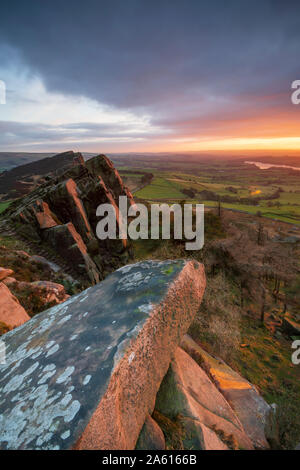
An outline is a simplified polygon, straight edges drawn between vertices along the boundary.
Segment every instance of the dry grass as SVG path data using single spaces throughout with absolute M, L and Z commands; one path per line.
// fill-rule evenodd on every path
M 235 305 L 230 284 L 223 273 L 220 273 L 209 279 L 201 307 L 193 323 L 190 328 L 189 332 L 194 339 L 201 342 L 210 352 L 219 356 L 224 360 L 231 363 L 236 351 L 237 351 L 241 341 L 240 326 L 240 320 L 241 312 L 239 307 Z

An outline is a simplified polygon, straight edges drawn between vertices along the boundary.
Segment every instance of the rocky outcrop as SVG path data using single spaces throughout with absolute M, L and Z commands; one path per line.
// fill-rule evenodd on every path
M 271 441 L 274 447 L 278 444 L 278 438 L 273 409 L 265 401 L 259 394 L 254 386 L 227 365 L 220 359 L 213 358 L 186 334 L 181 343 L 181 347 L 205 370 L 215 386 L 224 397 L 238 418 L 247 434 L 250 438 L 254 447 L 258 449 L 266 449 L 270 447 L 268 441 Z
M 5 217 L 23 237 L 37 244 L 46 244 L 58 252 L 70 266 L 74 268 L 80 278 L 95 284 L 107 274 L 126 262 L 129 258 L 129 248 L 126 240 L 99 240 L 96 236 L 96 227 L 99 220 L 96 216 L 96 209 L 100 204 L 109 203 L 115 207 L 117 215 L 117 224 L 121 223 L 118 208 L 119 196 L 128 196 L 128 204 L 134 204 L 132 195 L 124 185 L 116 169 L 106 156 L 100 155 L 85 162 L 79 153 L 76 162 L 58 172 L 29 194 L 21 199 L 14 202 L 5 213 Z
M 162 450 L 167 449 L 208 450 L 269 449 L 269 443 L 276 447 L 278 435 L 273 407 L 268 405 L 259 394 L 255 387 L 219 359 L 212 357 L 191 338 L 186 333 L 201 303 L 205 287 L 204 267 L 196 261 L 171 261 L 145 261 L 120 268 L 97 285 L 38 315 L 25 324 L 1 337 L 6 347 L 6 364 L 1 366 L 0 385 L 0 449 L 115 449 Z M 50 295 L 64 294 L 62 287 L 54 283 L 31 282 L 39 289 L 43 288 Z
M 8 277 L 6 278 L 2 281 L 4 285 L 5 284 L 8 287 L 18 282 L 17 281 L 15 278 L 11 277 Z
M 206 448 L 224 449 L 224 444 L 243 449 L 253 449 L 252 443 L 245 431 L 239 419 L 227 401 L 200 366 L 181 348 L 177 348 L 174 358 L 158 392 L 155 406 L 157 410 L 171 419 L 176 419 L 179 415 L 186 434 L 183 440 L 185 449 L 197 443 L 197 448 Z
M 13 274 L 13 270 L 1 267 L 0 268 L 0 281 L 2 281 L 9 277 Z
M 55 263 L 54 263 L 48 260 L 44 257 L 43 256 L 35 255 L 30 256 L 28 255 L 29 260 L 39 265 L 45 266 L 47 268 L 51 271 L 55 273 L 59 272 L 61 269 L 62 268 Z
M 273 448 L 278 448 L 278 431 L 274 409 L 260 396 L 255 387 L 219 359 L 212 357 L 187 335 L 185 335 L 176 351 L 167 373 L 163 380 L 157 395 L 153 416 L 164 432 L 166 443 L 166 449 L 209 450 L 270 449 L 269 442 Z M 146 439 L 144 426 L 138 441 L 140 449 L 146 450 L 150 443 Z
M 16 166 L 10 170 L 0 173 L 0 194 L 5 195 L 3 199 L 8 200 L 23 196 L 33 190 L 34 188 L 43 183 L 52 176 L 58 175 L 67 170 L 67 169 L 79 164 L 84 164 L 84 159 L 80 153 L 75 153 L 72 151 L 68 151 L 50 157 L 44 158 L 22 165 Z
M 63 285 L 54 282 L 48 281 L 21 282 L 16 281 L 10 283 L 15 292 L 26 290 L 33 296 L 39 299 L 40 303 L 45 305 L 50 304 L 55 305 L 66 301 L 70 296 L 67 294 Z
M 30 319 L 30 318 L 15 296 L 13 296 L 9 289 L 4 283 L 0 282 L 0 322 L 6 325 L 11 328 L 21 325 Z
M 59 303 L 63 302 L 69 298 L 69 294 L 74 294 L 83 288 L 71 276 L 63 271 L 61 267 L 54 263 L 50 262 L 43 256 L 31 255 L 25 251 L 14 249 L 0 244 L 0 265 L 5 267 L 0 268 L 0 276 L 4 285 L 9 288 L 12 295 L 18 299 L 19 303 L 27 313 L 26 319 L 46 309 Z
M 99 282 L 100 278 L 99 270 L 88 253 L 87 248 L 80 235 L 76 230 L 73 224 L 71 222 L 64 225 L 57 225 L 46 231 L 44 235 L 44 240 L 48 242 L 57 252 L 71 263 L 72 263 L 78 273 L 82 275 L 87 274 L 91 282 L 95 284 Z
M 196 261 L 176 261 L 160 262 L 149 261 L 126 266 L 109 275 L 105 280 L 62 303 L 36 316 L 27 323 L 3 336 L 6 347 L 6 364 L 1 366 L 0 387 L 0 449 L 134 449 L 145 422 L 153 412 L 157 393 L 178 345 L 199 308 L 205 287 L 204 267 Z M 230 425 L 238 430 L 238 425 L 234 422 Z

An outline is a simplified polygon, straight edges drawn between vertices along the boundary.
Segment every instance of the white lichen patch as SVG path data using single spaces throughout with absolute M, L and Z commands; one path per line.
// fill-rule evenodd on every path
M 120 272 L 124 274 L 129 272 L 135 267 L 139 264 L 138 263 L 134 263 L 134 264 L 124 266 L 117 269 L 116 272 Z
M 83 380 L 83 382 L 82 382 L 84 386 L 88 384 L 91 378 L 91 375 L 86 375 Z
M 59 393 L 55 394 L 49 392 L 47 385 L 42 385 L 23 395 L 23 400 L 19 401 L 15 406 L 5 413 L 0 415 L 0 444 L 2 443 L 11 449 L 16 449 L 21 447 L 29 449 L 32 448 L 40 448 L 47 449 L 60 446 L 49 443 L 57 430 L 62 427 L 61 420 L 65 423 L 69 423 L 73 421 L 81 406 L 78 400 L 73 400 L 70 394 L 66 395 L 58 402 Z
M 153 308 L 153 304 L 151 303 L 147 303 L 149 304 L 142 304 L 142 305 L 138 307 L 138 310 L 142 312 L 143 313 L 149 314 Z
M 56 344 L 50 348 L 47 353 L 45 357 L 47 358 L 48 357 L 56 353 L 59 349 L 59 345 L 57 344 Z
M 126 351 L 130 346 L 130 342 L 131 342 L 130 338 L 125 338 L 124 340 L 119 343 L 116 353 L 114 355 L 113 362 L 114 360 L 113 366 L 113 368 L 114 370 L 120 361 L 124 356 Z
M 43 369 L 43 372 L 46 372 L 51 371 L 56 369 L 56 365 L 54 363 L 46 365 Z
M 130 291 L 137 288 L 143 284 L 148 283 L 151 277 L 151 275 L 145 275 L 141 272 L 139 271 L 134 273 L 126 275 L 119 280 L 116 290 L 119 291 Z
M 130 365 L 133 360 L 135 356 L 135 353 L 133 352 L 129 355 L 128 362 Z
M 70 430 L 69 430 L 65 431 L 65 432 L 61 434 L 61 438 L 64 440 L 68 438 L 69 436 L 70 438 Z
M 40 335 L 41 334 L 47 331 L 48 329 L 49 331 L 51 327 L 55 321 L 56 320 L 54 316 L 47 316 L 39 323 L 38 327 L 38 331 Z
M 19 389 L 23 382 L 26 378 L 28 376 L 38 367 L 39 363 L 37 362 L 36 362 L 24 372 L 22 374 L 18 374 L 12 377 L 12 379 L 4 386 L 3 391 L 6 394 L 16 390 Z
M 61 375 L 57 378 L 56 383 L 60 384 L 66 382 L 68 378 L 72 375 L 75 369 L 75 367 L 73 366 L 68 366 Z
M 60 320 L 57 322 L 57 325 L 61 325 L 65 323 L 69 320 L 70 320 L 72 316 L 71 315 L 67 315 L 65 316 Z
M 37 383 L 38 385 L 46 383 L 54 374 L 55 376 L 56 370 L 54 370 L 52 371 L 46 372 L 39 380 Z
M 170 260 L 164 261 L 157 261 L 147 260 L 149 261 L 139 262 L 135 263 L 124 266 L 116 270 L 116 272 L 120 272 L 123 274 L 130 272 L 131 270 L 135 268 L 144 269 L 152 269 L 159 266 L 167 264 L 173 264 L 177 261 Z

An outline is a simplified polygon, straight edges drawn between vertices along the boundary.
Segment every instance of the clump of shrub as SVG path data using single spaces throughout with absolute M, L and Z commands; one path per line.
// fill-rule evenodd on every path
M 0 321 L 0 336 L 8 332 L 9 330 L 10 332 L 10 327 L 6 324 L 5 323 Z
M 26 311 L 31 318 L 38 313 L 52 307 L 56 305 L 56 301 L 52 301 L 45 304 L 44 296 L 44 292 L 40 289 L 33 288 L 29 286 L 22 288 L 17 288 L 12 287 L 11 291 L 18 299 L 20 303 Z
M 234 295 L 230 283 L 221 271 L 215 276 L 208 279 L 207 286 L 200 309 L 195 318 L 189 330 L 189 334 L 197 341 L 202 343 L 211 353 L 217 355 L 230 364 L 232 364 L 241 341 L 240 326 L 240 310 L 234 301 Z

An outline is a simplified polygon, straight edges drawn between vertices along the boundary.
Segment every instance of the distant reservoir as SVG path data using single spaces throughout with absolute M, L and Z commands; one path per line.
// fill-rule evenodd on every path
M 295 167 L 286 165 L 282 165 L 266 163 L 250 161 L 246 161 L 243 163 L 248 164 L 253 164 L 262 170 L 265 170 L 270 168 L 273 167 L 283 168 L 297 170 L 295 171 L 300 171 L 300 167 Z

